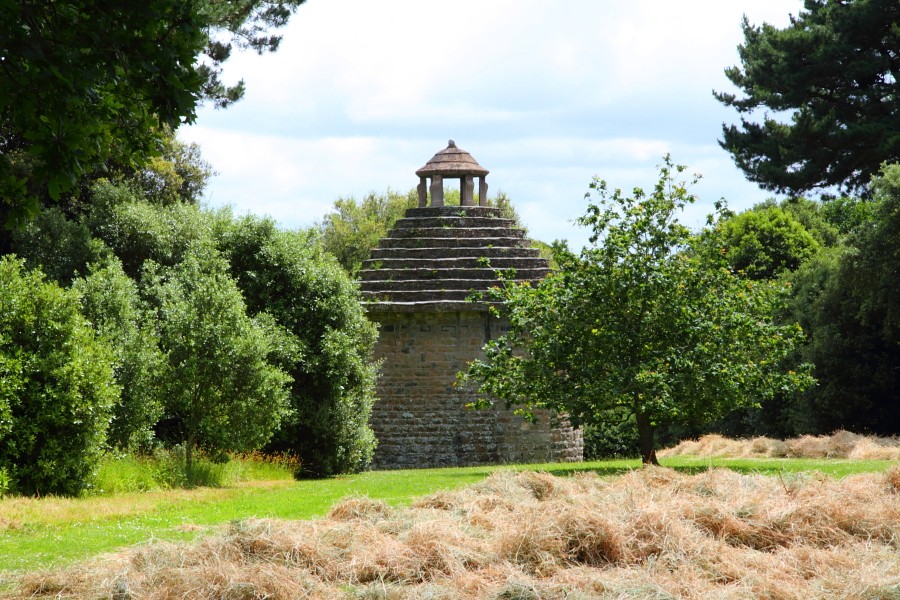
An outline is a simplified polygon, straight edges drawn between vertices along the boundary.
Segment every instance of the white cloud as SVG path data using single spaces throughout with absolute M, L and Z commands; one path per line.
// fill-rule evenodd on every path
M 723 195 L 738 209 L 767 196 L 747 182 L 716 143 L 721 122 L 734 117 L 711 97 L 711 89 L 729 89 L 722 70 L 736 62 L 742 12 L 757 24 L 765 20 L 781 26 L 802 7 L 800 0 L 757 0 L 742 7 L 731 2 L 694 0 L 667 3 L 649 0 L 620 3 L 574 0 L 556 4 L 538 0 L 457 0 L 451 5 L 410 0 L 308 0 L 291 19 L 280 50 L 272 55 L 239 54 L 228 65 L 226 77 L 247 79 L 247 98 L 226 111 L 201 110 L 199 124 L 184 130 L 182 137 L 199 142 L 220 175 L 211 183 L 208 196 L 212 204 L 233 204 L 238 211 L 267 212 L 287 226 L 302 226 L 321 218 L 337 197 L 391 189 L 407 190 L 417 184 L 414 172 L 452 137 L 490 170 L 491 190 L 507 190 L 536 238 L 569 237 L 575 246 L 586 237 L 568 223 L 583 211 L 587 185 L 595 173 L 616 187 L 653 186 L 660 157 L 665 153 L 706 175 L 697 189 L 706 207 Z

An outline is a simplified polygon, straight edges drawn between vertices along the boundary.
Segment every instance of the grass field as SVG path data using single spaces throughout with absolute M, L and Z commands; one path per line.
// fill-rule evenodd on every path
M 266 491 L 249 505 L 276 493 L 300 500 L 300 490 L 339 484 L 355 494 L 333 505 L 321 519 L 305 520 L 248 518 L 232 522 L 193 542 L 142 544 L 61 568 L 24 573 L 0 597 L 20 600 L 38 598 L 191 598 L 197 600 L 269 598 L 479 600 L 485 598 L 531 600 L 610 598 L 787 599 L 806 598 L 900 599 L 900 467 L 894 462 L 849 465 L 844 461 L 818 461 L 820 470 L 839 474 L 894 465 L 885 472 L 832 477 L 813 472 L 795 473 L 817 461 L 739 461 L 739 470 L 707 469 L 709 459 L 678 463 L 678 468 L 633 469 L 622 461 L 584 465 L 538 465 L 540 471 L 557 471 L 567 476 L 512 469 L 460 469 L 374 473 L 324 482 L 306 482 Z M 410 502 L 406 493 L 431 487 L 455 487 L 473 478 L 482 480 L 460 489 L 427 494 Z M 317 500 L 322 507 L 331 503 L 324 493 Z M 371 497 L 386 492 L 389 502 Z M 590 471 L 621 474 L 599 477 Z
M 231 522 L 249 518 L 304 519 L 325 515 L 334 504 L 346 496 L 363 496 L 387 502 L 391 506 L 406 506 L 415 498 L 442 490 L 452 490 L 483 480 L 497 470 L 537 470 L 562 475 L 592 471 L 604 476 L 619 474 L 640 467 L 637 459 L 579 463 L 373 472 L 316 481 L 247 481 L 230 487 L 171 490 L 68 499 L 60 498 L 0 498 L 0 587 L 7 586 L 16 573 L 65 564 L 152 540 L 190 540 Z M 821 459 L 733 459 L 672 457 L 661 462 L 685 473 L 698 473 L 714 467 L 726 467 L 740 472 L 780 475 L 787 479 L 804 476 L 803 472 L 818 471 L 835 478 L 857 473 L 884 471 L 895 462 Z

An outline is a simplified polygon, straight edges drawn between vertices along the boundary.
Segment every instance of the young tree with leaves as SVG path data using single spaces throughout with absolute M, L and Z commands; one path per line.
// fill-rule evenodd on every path
M 834 186 L 862 193 L 882 163 L 900 161 L 900 94 L 898 88 L 900 67 L 900 4 L 894 0 L 805 0 L 804 9 L 782 30 L 767 24 L 753 26 L 745 19 L 743 23 L 744 43 L 738 47 L 741 65 L 726 69 L 726 74 L 744 95 L 716 92 L 714 97 L 727 106 L 734 107 L 742 117 L 740 126 L 724 124 L 721 145 L 749 179 L 768 190 L 797 195 L 809 190 Z M 762 119 L 744 117 L 764 110 Z M 789 123 L 772 115 L 788 113 Z
M 137 284 L 125 274 L 118 259 L 111 256 L 102 263 L 92 263 L 89 274 L 73 281 L 72 289 L 79 295 L 82 312 L 102 339 L 112 348 L 115 358 L 113 364 L 115 379 L 121 390 L 120 397 L 113 407 L 107 438 L 107 445 L 122 450 L 145 450 L 153 446 L 153 429 L 162 414 L 165 356 L 160 350 L 154 322 L 141 303 Z
M 194 449 L 200 447 L 215 452 L 256 450 L 267 442 L 288 411 L 290 377 L 275 365 L 274 356 L 290 351 L 290 337 L 282 334 L 270 319 L 252 319 L 247 315 L 242 296 L 235 283 L 227 274 L 228 265 L 213 248 L 198 245 L 190 248 L 182 261 L 170 268 L 157 268 L 153 263 L 146 265 L 147 296 L 156 309 L 160 344 L 166 359 L 164 403 L 166 415 L 179 421 L 187 466 L 190 471 Z
M 417 206 L 417 194 L 415 190 L 402 194 L 389 189 L 383 194 L 369 193 L 359 202 L 354 197 L 338 198 L 334 203 L 333 212 L 326 214 L 322 222 L 317 225 L 320 235 L 321 244 L 326 251 L 334 255 L 343 268 L 353 277 L 360 269 L 363 261 L 369 257 L 371 251 L 386 234 L 396 221 L 403 217 L 406 210 Z
M 568 413 L 575 423 L 599 424 L 611 419 L 635 418 L 643 463 L 656 463 L 654 431 L 661 424 L 708 421 L 736 407 L 754 404 L 780 390 L 802 388 L 811 382 L 807 371 L 783 371 L 781 362 L 801 339 L 800 327 L 778 325 L 772 315 L 781 304 L 786 291 L 771 283 L 742 280 L 729 269 L 715 243 L 690 249 L 691 232 L 677 221 L 678 212 L 695 200 L 684 183 L 675 178 L 685 168 L 675 165 L 666 157 L 654 190 L 647 195 L 638 187 L 631 198 L 595 179 L 590 188 L 599 194 L 599 203 L 591 203 L 579 223 L 591 228 L 590 244 L 577 257 L 561 244 L 554 247 L 559 269 L 535 286 L 509 284 L 494 291 L 494 299 L 504 302 L 498 311 L 509 320 L 510 332 L 485 346 L 485 359 L 472 362 L 465 378 L 474 381 L 488 404 L 494 397 L 528 412 L 539 407 Z

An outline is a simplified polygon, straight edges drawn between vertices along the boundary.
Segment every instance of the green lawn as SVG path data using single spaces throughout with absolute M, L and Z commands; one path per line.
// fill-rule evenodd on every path
M 480 480 L 501 468 L 542 470 L 561 475 L 582 471 L 593 471 L 605 476 L 639 467 L 638 460 L 616 460 L 599 462 L 395 471 L 376 471 L 318 481 L 252 482 L 228 488 L 124 494 L 105 498 L 47 499 L 40 500 L 11 498 L 0 500 L 0 588 L 17 572 L 64 564 L 151 540 L 189 540 L 229 521 L 252 517 L 305 519 L 324 515 L 337 500 L 349 495 L 364 495 L 398 505 L 408 504 L 413 498 L 437 491 L 457 488 Z M 743 472 L 781 475 L 816 470 L 837 478 L 854 473 L 884 471 L 895 462 L 885 461 L 816 460 L 804 459 L 718 459 L 677 457 L 660 461 L 665 465 L 689 472 L 701 471 L 711 467 L 727 467 Z

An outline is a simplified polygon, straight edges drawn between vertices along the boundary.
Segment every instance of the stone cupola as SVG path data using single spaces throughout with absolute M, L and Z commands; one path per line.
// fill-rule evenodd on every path
M 474 206 L 474 178 L 478 177 L 479 185 L 479 206 L 487 206 L 487 199 L 488 187 L 485 179 L 489 171 L 481 166 L 468 152 L 457 147 L 454 140 L 450 139 L 447 147 L 437 153 L 422 167 L 415 172 L 421 178 L 418 187 L 418 206 L 423 209 L 427 204 L 427 178 L 431 179 L 430 189 L 432 202 L 431 207 L 440 207 L 444 205 L 443 192 L 443 178 L 460 179 L 460 197 L 462 206 Z
M 512 219 L 503 217 L 499 209 L 488 206 L 486 176 L 489 172 L 452 140 L 416 173 L 420 179 L 418 190 L 418 208 L 410 208 L 372 251 L 359 273 L 361 289 L 370 314 L 383 312 L 464 311 L 487 310 L 485 304 L 467 301 L 474 292 L 481 292 L 498 285 L 497 270 L 515 269 L 516 281 L 537 281 L 549 274 L 549 265 Z M 461 182 L 460 206 L 445 205 L 443 199 L 443 181 L 449 178 L 459 178 Z M 478 206 L 473 200 L 473 182 L 476 176 L 479 180 Z M 426 179 L 431 177 L 431 205 L 427 203 Z

